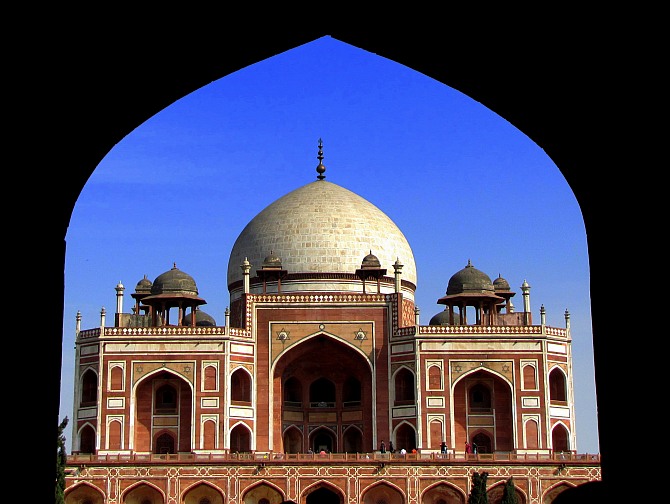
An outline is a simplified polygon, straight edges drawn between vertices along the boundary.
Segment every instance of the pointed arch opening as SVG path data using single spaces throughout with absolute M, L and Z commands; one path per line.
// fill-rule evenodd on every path
M 245 368 L 239 368 L 233 372 L 231 376 L 231 403 L 238 405 L 251 406 L 252 385 L 251 376 Z
M 550 400 L 552 404 L 567 405 L 567 378 L 562 369 L 557 367 L 556 367 L 549 373 L 549 380 Z
M 393 381 L 394 385 L 394 403 L 396 406 L 411 405 L 415 403 L 416 390 L 414 373 L 406 367 L 402 367 L 395 373 Z
M 396 428 L 394 437 L 396 441 L 395 446 L 397 450 L 405 449 L 409 453 L 418 447 L 417 440 L 417 435 L 415 427 L 405 421 Z
M 97 405 L 98 378 L 97 373 L 91 369 L 87 369 L 81 377 L 81 390 L 80 407 L 91 407 Z
M 134 447 L 135 451 L 143 451 L 155 453 L 166 453 L 189 452 L 193 450 L 192 429 L 193 393 L 191 384 L 182 377 L 169 370 L 159 370 L 144 377 L 135 387 L 135 404 Z M 161 447 L 157 446 L 159 435 L 168 434 L 175 446 L 171 446 L 167 437 L 163 437 Z
M 372 372 L 370 363 L 360 351 L 347 343 L 325 334 L 317 334 L 301 341 L 283 353 L 276 363 L 273 373 L 273 396 L 284 399 L 271 404 L 274 426 L 274 440 L 293 443 L 298 435 L 288 437 L 284 435 L 288 426 L 295 426 L 302 434 L 303 445 L 298 451 L 294 445 L 272 446 L 275 451 L 294 452 L 319 451 L 324 444 L 329 451 L 343 451 L 346 447 L 361 452 L 373 450 Z M 351 431 L 349 440 L 345 441 L 345 432 L 349 426 L 355 426 L 361 433 L 361 439 Z M 316 444 L 314 434 L 325 426 L 329 432 Z
M 79 453 L 92 454 L 96 452 L 96 434 L 94 428 L 89 424 L 87 424 L 79 430 Z
M 294 424 L 284 431 L 283 442 L 284 452 L 292 454 L 301 453 L 304 445 L 302 432 Z
M 513 401 L 512 391 L 510 383 L 501 376 L 487 369 L 479 369 L 461 377 L 453 386 L 455 438 L 452 443 L 457 447 L 462 450 L 466 442 L 472 444 L 476 435 L 484 435 L 486 439 L 482 438 L 482 443 L 478 450 L 482 453 L 485 448 L 490 453 L 497 451 L 510 451 L 514 449 L 514 434 Z
M 247 425 L 240 423 L 233 428 L 230 433 L 230 451 L 233 452 L 243 453 L 251 451 L 251 431 Z
M 570 435 L 568 429 L 561 423 L 557 423 L 552 429 L 551 435 L 552 441 L 552 447 L 555 453 L 559 452 L 570 451 Z

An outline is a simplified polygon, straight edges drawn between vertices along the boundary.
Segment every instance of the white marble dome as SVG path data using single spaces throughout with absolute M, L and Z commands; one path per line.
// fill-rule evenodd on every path
M 349 190 L 325 180 L 315 180 L 287 194 L 268 206 L 249 222 L 236 240 L 230 255 L 227 278 L 229 287 L 244 278 L 241 266 L 246 257 L 251 265 L 250 277 L 255 277 L 264 260 L 271 252 L 280 258 L 282 267 L 288 274 L 301 273 L 355 273 L 369 252 L 378 258 L 388 277 L 394 277 L 393 264 L 398 260 L 403 264 L 401 279 L 416 285 L 417 277 L 414 256 L 407 239 L 393 221 L 376 206 Z M 330 291 L 343 291 L 342 284 L 334 284 L 324 277 L 322 281 L 302 284 L 299 290 Z M 290 286 L 282 283 L 282 291 L 291 291 Z M 360 290 L 360 283 L 357 287 L 343 290 Z M 409 294 L 413 299 L 413 288 Z

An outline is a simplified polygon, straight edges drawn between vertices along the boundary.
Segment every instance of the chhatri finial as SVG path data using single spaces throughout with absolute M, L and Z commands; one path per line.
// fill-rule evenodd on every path
M 323 174 L 326 169 L 322 162 L 323 158 L 322 141 L 321 137 L 319 140 L 319 144 L 318 145 L 319 149 L 317 158 L 319 159 L 319 163 L 317 167 L 316 166 L 316 170 L 319 174 L 316 179 L 322 180 L 326 177 Z

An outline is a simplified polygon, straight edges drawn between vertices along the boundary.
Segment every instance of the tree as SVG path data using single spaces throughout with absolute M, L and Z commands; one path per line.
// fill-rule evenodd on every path
M 501 504 L 519 504 L 519 501 L 515 491 L 515 486 L 513 481 L 513 477 L 510 477 L 506 482 L 503 492 L 502 501 L 501 499 Z
M 65 468 L 67 457 L 65 443 L 66 439 L 63 433 L 68 423 L 68 417 L 65 417 L 58 427 L 57 446 L 57 464 L 56 477 L 55 500 L 55 504 L 64 504 L 65 474 Z
M 468 504 L 488 504 L 488 496 L 486 492 L 486 481 L 488 476 L 487 472 L 478 473 L 474 472 L 472 475 L 472 486 L 470 494 L 468 498 Z

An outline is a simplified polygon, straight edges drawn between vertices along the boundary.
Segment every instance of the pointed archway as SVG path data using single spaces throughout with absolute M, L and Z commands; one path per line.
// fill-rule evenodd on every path
M 292 427 L 303 434 L 300 452 L 325 450 L 335 452 L 343 452 L 351 449 L 357 451 L 373 451 L 373 442 L 371 434 L 373 430 L 372 401 L 372 375 L 369 362 L 360 352 L 337 338 L 324 334 L 319 334 L 301 341 L 286 351 L 280 358 L 274 368 L 274 396 L 283 399 L 274 403 L 273 414 L 275 421 L 275 439 L 281 439 L 285 446 L 273 448 L 277 451 L 293 452 L 297 449 L 294 443 L 297 438 L 294 434 L 286 438 L 286 433 L 292 433 Z

